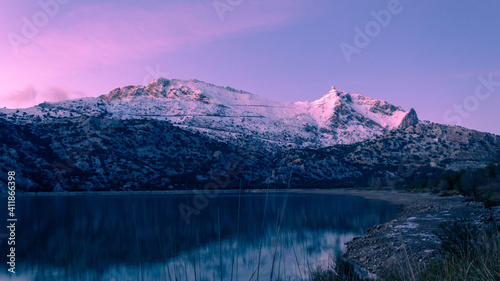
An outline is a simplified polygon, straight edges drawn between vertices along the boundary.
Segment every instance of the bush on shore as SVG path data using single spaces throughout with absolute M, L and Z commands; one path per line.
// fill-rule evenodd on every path
M 461 194 L 470 197 L 476 201 L 482 202 L 488 207 L 500 205 L 500 167 L 494 164 L 490 164 L 486 167 L 481 169 L 454 171 L 449 171 L 442 174 L 430 176 L 423 176 L 419 178 L 410 179 L 410 183 L 397 187 L 401 189 L 416 191 L 429 191 L 446 195 L 456 195 Z

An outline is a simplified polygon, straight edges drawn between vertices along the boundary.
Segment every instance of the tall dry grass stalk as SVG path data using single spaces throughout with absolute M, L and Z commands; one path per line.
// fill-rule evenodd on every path
M 407 263 L 397 271 L 390 274 L 385 280 L 437 281 L 450 280 L 485 281 L 496 281 L 500 280 L 500 242 L 499 227 L 498 223 L 493 223 L 486 225 L 478 225 L 466 220 L 456 220 L 456 221 L 442 225 L 439 236 L 442 241 L 442 246 L 439 252 L 441 257 L 431 263 L 423 264 L 419 263 L 416 259 L 409 258 Z

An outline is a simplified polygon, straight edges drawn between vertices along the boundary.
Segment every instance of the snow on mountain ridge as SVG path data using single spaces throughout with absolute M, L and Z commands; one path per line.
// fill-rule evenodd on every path
M 397 107 L 379 99 L 372 99 L 359 94 L 350 94 L 333 89 L 321 98 L 312 102 L 281 103 L 269 100 L 247 92 L 227 87 L 222 87 L 196 80 L 192 80 L 186 81 L 182 80 L 158 78 L 145 87 L 137 86 L 131 86 L 119 88 L 112 91 L 107 95 L 100 96 L 103 101 L 110 103 L 118 99 L 127 100 L 132 96 L 147 96 L 155 98 L 167 98 L 179 100 L 186 100 L 197 101 L 209 104 L 219 104 L 227 106 L 264 107 L 274 107 L 275 111 L 264 115 L 269 117 L 274 114 L 279 113 L 287 115 L 290 114 L 300 114 L 306 107 L 309 114 L 313 115 L 321 124 L 325 124 L 330 115 L 341 102 L 351 103 L 353 108 L 359 113 L 370 119 L 374 120 L 383 127 L 396 128 L 400 123 L 406 113 L 401 107 Z M 129 90 L 133 88 L 133 93 Z M 286 110 L 277 109 L 282 108 Z
M 388 129 L 397 128 L 408 113 L 401 108 L 381 100 L 368 98 L 360 94 L 351 94 L 339 91 L 334 88 L 318 100 L 289 103 L 276 102 L 247 92 L 227 87 L 223 87 L 197 80 L 183 80 L 159 78 L 144 86 L 128 86 L 117 88 L 98 98 L 91 98 L 53 103 L 45 103 L 23 111 L 22 116 L 16 116 L 16 120 L 23 120 L 25 115 L 45 118 L 62 117 L 75 117 L 86 115 L 118 119 L 150 119 L 167 120 L 180 127 L 205 134 L 218 139 L 229 140 L 251 137 L 283 147 L 319 147 L 345 143 L 353 143 L 376 137 Z M 407 121 L 414 122 L 416 114 Z M 13 115 L 13 111 L 4 113 Z
M 361 121 L 371 123 L 375 126 L 379 126 L 383 128 L 393 129 L 398 127 L 407 113 L 401 107 L 393 105 L 385 101 L 378 99 L 372 99 L 364 96 L 358 93 L 354 94 L 339 91 L 333 88 L 325 96 L 313 102 L 296 102 L 295 105 L 306 108 L 309 113 L 315 117 L 323 127 L 332 126 L 332 118 L 341 119 L 339 115 L 350 115 L 355 117 Z
M 189 80 L 184 80 L 159 78 L 154 80 L 146 86 L 131 86 L 121 87 L 113 90 L 109 93 L 100 97 L 104 102 L 109 103 L 118 100 L 128 100 L 134 97 L 145 96 L 155 98 L 165 98 L 188 101 L 197 101 L 205 103 L 212 103 L 239 106 L 264 105 L 276 106 L 280 103 L 274 102 L 253 94 L 241 90 L 237 90 L 230 87 L 223 87 L 201 81 L 195 79 Z

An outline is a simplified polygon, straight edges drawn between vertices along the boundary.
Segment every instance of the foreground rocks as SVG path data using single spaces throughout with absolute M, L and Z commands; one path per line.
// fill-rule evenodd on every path
M 461 196 L 447 197 L 441 197 L 429 194 L 405 193 L 382 191 L 378 192 L 374 191 L 353 191 L 350 193 L 370 198 L 387 200 L 403 207 L 402 211 L 395 220 L 386 223 L 382 225 L 377 225 L 369 229 L 364 237 L 359 237 L 347 243 L 347 251 L 344 256 L 349 262 L 370 272 L 369 276 L 382 278 L 396 271 L 409 270 L 410 266 L 424 265 L 439 257 L 440 240 L 436 234 L 441 223 L 450 222 L 458 218 L 464 218 L 477 224 L 483 224 L 496 222 L 500 224 L 500 207 L 485 209 L 481 203 L 475 202 L 467 202 L 466 198 Z
M 482 203 L 472 201 L 468 198 L 461 196 L 442 197 L 438 195 L 427 193 L 413 193 L 381 190 L 332 189 L 334 190 L 317 190 L 316 193 L 341 194 L 359 196 L 371 199 L 385 200 L 400 206 L 401 210 L 396 219 L 381 225 L 376 225 L 368 229 L 364 237 L 356 237 L 346 245 L 347 249 L 342 259 L 349 264 L 362 279 L 382 279 L 396 272 L 407 272 L 412 267 L 422 267 L 440 258 L 440 252 L 441 242 L 437 234 L 441 224 L 454 221 L 458 219 L 465 219 L 473 224 L 480 225 L 495 224 L 500 227 L 500 206 L 491 208 L 485 208 Z

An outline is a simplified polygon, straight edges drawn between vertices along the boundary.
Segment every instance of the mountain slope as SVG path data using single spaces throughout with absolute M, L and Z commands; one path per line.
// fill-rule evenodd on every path
M 277 156 L 278 162 L 273 170 L 273 177 L 267 180 L 277 185 L 284 186 L 288 183 L 288 175 L 292 170 L 296 180 L 295 184 L 304 186 L 317 187 L 351 186 L 370 185 L 375 178 L 380 184 L 395 185 L 400 179 L 428 176 L 450 170 L 457 171 L 463 169 L 483 168 L 492 163 L 500 164 L 500 136 L 476 131 L 456 126 L 450 126 L 432 123 L 426 124 L 420 123 L 405 129 L 392 130 L 377 138 L 350 145 L 339 145 L 317 149 L 296 149 L 284 151 Z
M 213 140 L 196 133 L 192 133 L 172 126 L 169 122 L 153 120 L 126 120 L 104 119 L 92 117 L 59 118 L 43 124 L 14 125 L 0 119 L 2 143 L 0 147 L 0 167 L 1 171 L 16 170 L 18 189 L 27 191 L 94 190 L 146 190 L 176 188 L 200 188 L 218 175 L 226 176 L 229 168 L 243 170 L 236 175 L 244 177 L 246 184 L 256 183 L 267 175 L 271 167 L 270 160 L 264 151 L 253 150 L 251 141 L 247 142 L 249 149 L 245 149 Z

